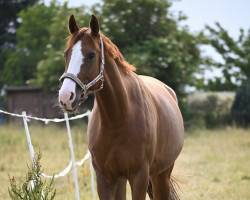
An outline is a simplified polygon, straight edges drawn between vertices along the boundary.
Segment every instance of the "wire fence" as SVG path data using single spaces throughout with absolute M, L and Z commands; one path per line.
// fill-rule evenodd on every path
M 50 122 L 60 123 L 61 122 L 66 122 L 67 131 L 69 142 L 69 146 L 71 154 L 71 160 L 68 166 L 61 172 L 53 176 L 49 175 L 44 174 L 46 173 L 41 173 L 42 176 L 46 178 L 57 178 L 62 177 L 69 173 L 72 167 L 73 167 L 76 197 L 77 200 L 80 200 L 78 182 L 77 175 L 76 166 L 82 166 L 85 161 L 90 158 L 91 160 L 91 156 L 89 150 L 87 153 L 80 162 L 76 162 L 74 156 L 73 145 L 71 137 L 71 131 L 69 121 L 71 120 L 80 119 L 84 117 L 88 117 L 89 121 L 91 117 L 91 113 L 92 112 L 88 111 L 86 113 L 69 118 L 67 113 L 64 113 L 64 118 L 61 119 L 57 118 L 51 119 L 34 117 L 30 116 L 27 116 L 25 111 L 22 112 L 22 114 L 11 113 L 0 109 L 0 113 L 2 113 L 10 116 L 15 117 L 23 118 L 23 121 L 26 134 L 31 158 L 33 165 L 33 167 L 35 167 L 34 160 L 34 154 L 35 156 L 34 150 L 31 139 L 29 130 L 28 123 L 27 123 L 30 119 L 45 122 L 43 123 L 48 124 Z M 93 198 L 95 198 L 95 191 L 94 174 L 94 170 L 91 162 L 90 161 L 91 182 L 91 186 L 92 190 Z

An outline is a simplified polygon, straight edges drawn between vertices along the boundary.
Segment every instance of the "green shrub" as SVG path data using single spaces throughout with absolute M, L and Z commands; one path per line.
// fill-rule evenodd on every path
M 9 194 L 12 200 L 53 200 L 56 194 L 56 189 L 54 189 L 54 178 L 51 179 L 49 183 L 46 183 L 46 181 L 43 182 L 40 176 L 41 176 L 41 164 L 40 166 L 41 153 L 39 152 L 34 160 L 35 167 L 31 165 L 32 166 L 28 166 L 28 171 L 24 180 L 23 180 L 17 185 L 16 181 L 14 177 L 10 178 L 10 183 Z M 33 189 L 32 186 L 32 181 L 34 184 Z
M 185 114 L 189 113 L 188 114 L 185 118 L 184 114 L 185 126 L 187 123 L 188 127 L 206 128 L 210 129 L 231 125 L 232 122 L 231 111 L 232 100 L 229 98 L 220 99 L 218 95 L 214 94 L 209 94 L 209 92 L 205 99 L 196 99 L 191 102 L 187 105 L 187 112 Z
M 248 127 L 250 124 L 250 80 L 247 80 L 241 83 L 243 84 L 237 89 L 235 98 L 234 102 L 232 106 L 232 114 L 233 118 L 237 124 L 241 126 Z

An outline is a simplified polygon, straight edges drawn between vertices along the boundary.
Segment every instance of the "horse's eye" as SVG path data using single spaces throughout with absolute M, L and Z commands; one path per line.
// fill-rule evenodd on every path
M 93 59 L 95 58 L 95 53 L 94 52 L 90 52 L 88 55 L 88 59 L 92 60 Z

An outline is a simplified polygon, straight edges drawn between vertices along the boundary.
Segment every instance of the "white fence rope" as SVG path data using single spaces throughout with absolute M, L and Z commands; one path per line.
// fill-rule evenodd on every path
M 70 170 L 73 164 L 74 174 L 74 179 L 76 190 L 76 199 L 79 200 L 79 193 L 78 182 L 77 178 L 76 165 L 81 166 L 86 160 L 90 158 L 91 160 L 91 156 L 89 150 L 87 153 L 81 161 L 77 162 L 75 162 L 74 156 L 73 147 L 69 122 L 69 120 L 73 120 L 82 118 L 88 116 L 88 117 L 90 121 L 91 113 L 92 112 L 88 111 L 86 113 L 69 118 L 68 117 L 67 113 L 64 114 L 65 118 L 63 119 L 54 118 L 54 119 L 41 118 L 29 116 L 27 116 L 25 111 L 21 113 L 23 114 L 22 115 L 8 112 L 6 111 L 0 110 L 0 114 L 1 113 L 15 117 L 18 117 L 23 118 L 24 125 L 28 143 L 32 162 L 33 163 L 33 167 L 35 167 L 34 156 L 34 151 L 31 140 L 27 121 L 30 119 L 46 122 L 44 123 L 47 124 L 50 122 L 61 122 L 66 121 L 67 131 L 69 139 L 69 145 L 71 152 L 71 160 L 68 166 L 61 172 L 60 173 L 53 176 L 49 176 L 43 173 L 41 173 L 41 175 L 47 178 L 53 178 L 51 177 L 57 178 L 65 176 Z M 94 176 L 94 172 L 92 164 L 90 159 L 91 182 L 91 184 L 93 196 L 95 199 L 95 189 Z
M 26 116 L 27 122 L 30 118 L 31 119 L 39 121 L 42 121 L 46 123 L 44 124 L 48 124 L 49 122 L 53 122 L 57 123 L 66 121 L 66 119 L 64 118 L 61 119 L 57 118 L 52 119 L 42 118 L 34 117 L 30 116 Z M 91 114 L 91 111 L 87 111 L 86 113 L 79 115 L 69 118 L 67 119 L 72 120 L 79 119 L 87 116 Z M 1 113 L 15 117 L 23 118 L 23 115 L 19 114 L 11 113 L 6 111 L 0 110 L 0 114 Z
M 72 161 L 70 161 L 69 165 L 61 172 L 60 173 L 53 176 L 49 175 L 44 174 L 46 173 L 41 173 L 42 175 L 43 176 L 47 178 L 52 178 L 54 177 L 55 179 L 65 176 L 70 170 L 72 166 Z M 90 158 L 90 152 L 88 151 L 87 153 L 81 161 L 77 162 L 74 163 L 78 166 L 82 166 L 85 161 Z

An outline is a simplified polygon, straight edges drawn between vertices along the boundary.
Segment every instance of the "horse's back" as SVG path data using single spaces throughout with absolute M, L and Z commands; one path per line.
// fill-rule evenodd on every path
M 155 108 L 157 111 L 158 118 L 157 123 L 158 123 L 157 127 L 157 146 L 156 152 L 159 152 L 155 156 L 154 161 L 156 161 L 155 163 L 164 162 L 168 163 L 170 165 L 176 159 L 180 152 L 182 148 L 184 139 L 184 129 L 182 116 L 178 106 L 177 98 L 175 93 L 172 89 L 162 82 L 154 78 L 146 76 L 139 76 L 145 86 L 149 92 L 153 100 Z M 168 158 L 165 157 L 166 153 L 168 153 Z M 154 168 L 154 162 L 152 167 Z
M 139 76 L 146 85 L 150 84 L 157 85 L 160 87 L 165 88 L 163 89 L 167 89 L 167 90 L 175 100 L 177 102 L 178 102 L 176 94 L 173 89 L 164 83 L 160 81 L 159 80 L 152 77 L 141 75 Z

